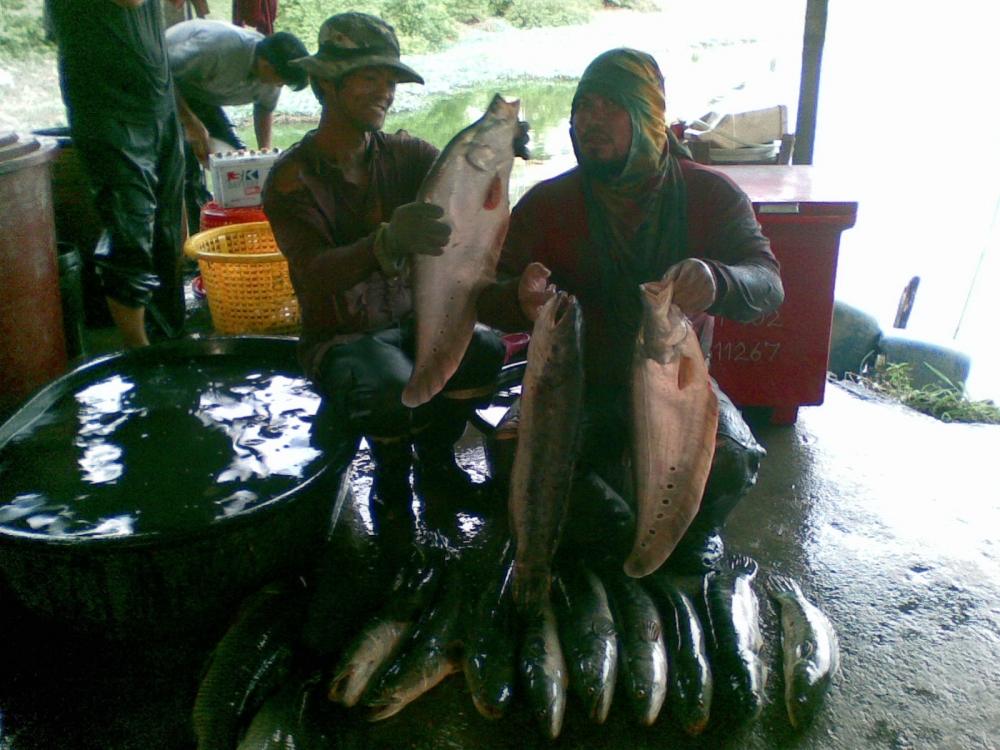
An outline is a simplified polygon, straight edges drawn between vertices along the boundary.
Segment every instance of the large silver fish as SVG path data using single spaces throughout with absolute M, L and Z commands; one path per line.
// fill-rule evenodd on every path
M 831 682 L 839 668 L 840 659 L 838 638 L 835 629 L 825 614 L 805 597 L 800 587 L 794 580 L 780 576 L 772 576 L 768 583 L 768 591 L 780 607 L 782 654 L 786 710 L 793 728 L 802 728 L 810 722 L 821 705 Z
M 471 340 L 476 320 L 476 301 L 482 289 L 493 281 L 501 246 L 506 235 L 510 212 L 508 186 L 515 152 L 526 140 L 525 125 L 518 120 L 519 101 L 508 102 L 497 94 L 484 115 L 453 138 L 438 157 L 420 188 L 417 199 L 444 208 L 444 221 L 453 229 L 448 243 L 440 256 L 420 255 L 413 258 L 413 299 L 416 322 L 416 351 L 413 371 L 402 395 L 403 404 L 412 408 L 424 403 L 440 392 L 457 369 Z
M 518 440 L 511 476 L 508 502 L 510 525 L 515 542 L 515 558 L 512 593 L 515 604 L 522 613 L 536 610 L 548 601 L 552 563 L 567 510 L 569 493 L 578 445 L 583 394 L 583 370 L 581 350 L 581 314 L 576 298 L 560 291 L 543 306 L 534 324 L 523 383 Z
M 698 339 L 685 315 L 672 303 L 673 282 L 650 282 L 640 286 L 644 311 L 635 351 L 632 374 L 632 457 L 637 513 L 636 534 L 632 550 L 625 562 L 624 571 L 632 577 L 643 577 L 656 570 L 669 557 L 698 511 L 714 453 L 718 415 L 718 401 L 712 389 L 705 360 Z

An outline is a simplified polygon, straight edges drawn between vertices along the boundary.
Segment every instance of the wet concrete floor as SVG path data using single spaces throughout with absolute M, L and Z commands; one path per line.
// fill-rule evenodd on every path
M 553 743 L 542 738 L 524 704 L 516 704 L 508 717 L 494 724 L 476 714 L 461 676 L 454 676 L 390 720 L 370 725 L 352 712 L 318 708 L 320 747 L 383 748 L 511 748 L 555 746 L 589 748 L 888 748 L 1000 748 L 1000 540 L 1000 494 L 993 473 L 1000 451 L 1000 426 L 947 425 L 898 406 L 864 399 L 832 383 L 824 405 L 802 409 L 794 427 L 755 426 L 768 452 L 758 484 L 731 517 L 726 534 L 729 550 L 754 556 L 764 573 L 792 574 L 838 626 L 843 664 L 820 715 L 802 732 L 792 732 L 783 709 L 776 611 L 761 594 L 766 658 L 771 668 L 767 703 L 760 719 L 746 727 L 716 725 L 697 740 L 683 736 L 665 713 L 652 728 L 639 728 L 623 701 L 616 701 L 605 726 L 590 725 L 577 702 L 569 702 L 562 736 Z M 167 636 L 133 645 L 109 644 L 70 637 L 66 627 L 39 625 L 5 596 L 0 630 L 8 654 L 0 673 L 0 710 L 3 714 L 2 750 L 42 748 L 193 748 L 190 714 L 201 668 L 221 628 L 209 628 L 182 641 Z M 358 483 L 361 497 L 368 490 L 364 477 Z

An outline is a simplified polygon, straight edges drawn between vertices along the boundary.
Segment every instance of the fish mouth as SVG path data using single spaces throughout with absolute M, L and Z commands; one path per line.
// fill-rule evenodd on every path
M 574 295 L 564 292 L 559 292 L 556 301 L 554 313 L 554 321 L 555 325 L 560 325 L 569 317 L 575 314 L 576 308 L 576 299 Z

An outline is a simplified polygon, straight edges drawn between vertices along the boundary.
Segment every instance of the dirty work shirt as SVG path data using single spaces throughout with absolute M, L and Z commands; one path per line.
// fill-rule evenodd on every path
M 323 354 L 334 344 L 349 342 L 402 320 L 412 309 L 409 281 L 400 276 L 389 277 L 381 270 L 374 271 L 366 278 L 348 288 L 337 282 L 346 266 L 356 267 L 373 256 L 375 232 L 399 205 L 414 201 L 420 185 L 439 151 L 432 145 L 402 132 L 391 135 L 380 132 L 372 134 L 368 150 L 369 185 L 364 191 L 345 180 L 339 167 L 316 149 L 314 130 L 280 156 L 263 189 L 263 208 L 270 221 L 280 250 L 289 260 L 290 275 L 300 304 L 302 319 L 300 355 L 306 374 L 315 379 Z
M 264 83 L 251 76 L 255 45 L 266 37 L 254 29 L 241 28 L 221 21 L 198 19 L 175 24 L 166 31 L 166 40 L 170 66 L 176 85 L 185 99 L 213 106 L 226 106 L 254 104 L 266 111 L 274 111 L 280 95 L 280 86 Z
M 500 276 L 517 277 L 531 261 L 539 261 L 551 270 L 551 283 L 577 296 L 583 310 L 586 383 L 590 386 L 622 386 L 629 377 L 632 341 L 616 334 L 601 306 L 603 290 L 600 264 L 594 260 L 598 255 L 590 236 L 581 171 L 577 168 L 535 186 L 516 204 L 499 264 Z M 687 257 L 701 258 L 711 267 L 718 289 L 717 303 L 693 320 L 706 352 L 711 340 L 711 316 L 718 315 L 746 322 L 776 307 L 784 297 L 777 263 L 746 195 L 725 175 L 689 160 L 679 159 L 687 200 Z M 517 317 L 513 284 L 505 291 L 480 305 L 481 320 L 509 329 Z M 657 280 L 671 263 L 664 257 L 663 268 L 645 281 Z

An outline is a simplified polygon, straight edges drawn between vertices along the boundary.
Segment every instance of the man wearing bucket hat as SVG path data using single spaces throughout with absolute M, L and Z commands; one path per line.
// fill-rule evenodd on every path
M 632 541 L 632 527 L 615 543 L 608 523 L 588 517 L 586 509 L 622 508 L 624 503 L 613 494 L 623 488 L 623 447 L 628 444 L 630 415 L 628 393 L 633 346 L 641 317 L 640 283 L 673 278 L 674 300 L 691 319 L 707 353 L 714 314 L 746 322 L 778 307 L 784 297 L 778 266 L 746 195 L 726 176 L 694 162 L 667 128 L 663 78 L 654 58 L 644 52 L 622 48 L 600 54 L 584 71 L 572 102 L 571 137 L 579 166 L 532 188 L 515 207 L 499 265 L 501 281 L 481 297 L 480 316 L 504 328 L 527 327 L 537 305 L 544 301 L 547 281 L 578 296 L 584 314 L 585 430 L 574 493 L 574 517 L 568 521 L 567 533 L 601 534 L 602 549 L 615 546 L 627 553 Z M 698 572 L 720 560 L 722 552 L 720 528 L 726 516 L 754 482 L 763 451 L 731 402 L 715 387 L 721 405 L 715 456 L 699 513 L 668 563 Z M 537 264 L 551 270 L 551 278 Z
M 379 18 L 352 11 L 327 18 L 320 29 L 318 53 L 294 62 L 309 74 L 311 85 L 322 106 L 320 125 L 280 157 L 264 186 L 263 204 L 279 246 L 287 259 L 302 313 L 301 360 L 308 375 L 317 383 L 324 397 L 322 427 L 332 448 L 354 452 L 360 436 L 367 438 L 376 466 L 374 493 L 378 520 L 397 519 L 409 527 L 410 471 L 412 465 L 421 494 L 460 494 L 463 501 L 482 491 L 455 463 L 454 447 L 473 409 L 491 395 L 504 352 L 500 338 L 485 328 L 477 331 L 460 367 L 440 396 L 412 411 L 401 404 L 401 394 L 412 370 L 414 347 L 409 261 L 413 254 L 440 254 L 451 233 L 439 206 L 415 202 L 417 192 L 439 151 L 432 145 L 402 132 L 387 134 L 381 130 L 398 83 L 423 83 L 423 79 L 401 60 L 395 30 Z

